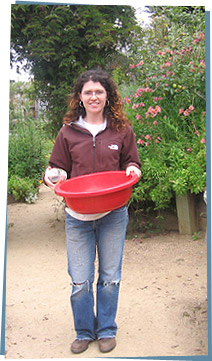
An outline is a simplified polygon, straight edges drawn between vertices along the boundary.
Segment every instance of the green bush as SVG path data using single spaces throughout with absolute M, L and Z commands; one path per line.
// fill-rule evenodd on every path
M 46 166 L 48 161 L 47 156 L 48 152 L 46 144 L 46 137 L 43 128 L 42 123 L 30 118 L 25 121 L 21 121 L 17 123 L 15 127 L 9 136 L 9 143 L 8 166 L 8 171 L 9 179 L 12 175 L 16 175 L 22 178 L 28 177 L 38 184 L 43 172 L 44 167 Z
M 28 203 L 34 203 L 37 198 L 37 196 L 38 188 L 35 188 L 35 186 L 34 181 L 27 177 L 23 178 L 18 177 L 17 175 L 12 175 L 8 181 L 8 193 L 12 194 L 14 197 L 16 201 L 25 201 Z
M 53 142 L 48 138 L 44 127 L 44 123 L 38 120 L 29 118 L 25 121 L 20 121 L 15 124 L 10 132 L 9 137 L 8 171 L 8 192 L 12 194 L 16 200 L 24 200 L 30 203 L 36 199 L 35 195 L 37 194 L 39 185 L 42 181 L 42 176 L 46 167 L 48 164 L 49 155 L 53 146 Z
M 204 14 L 195 11 L 195 22 L 183 23 L 185 16 L 183 9 L 174 8 L 175 16 L 178 20 L 174 23 L 170 21 L 173 11 L 172 7 L 162 8 L 163 13 L 155 16 L 149 34 L 148 45 L 142 51 L 140 55 L 140 61 L 131 65 L 128 75 L 131 80 L 131 87 L 123 89 L 127 114 L 133 126 L 136 137 L 139 155 L 142 165 L 142 178 L 135 187 L 133 192 L 132 201 L 149 203 L 153 202 L 155 209 L 168 208 L 175 194 L 182 196 L 188 191 L 197 194 L 202 191 L 206 185 L 206 126 L 205 75 L 205 53 Z M 156 30 L 163 28 L 165 32 L 164 37 Z M 154 42 L 150 45 L 151 35 Z

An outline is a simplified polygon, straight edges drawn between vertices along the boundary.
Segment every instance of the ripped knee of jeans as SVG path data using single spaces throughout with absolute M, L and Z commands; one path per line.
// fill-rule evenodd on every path
M 76 294 L 80 292 L 90 292 L 88 291 L 92 290 L 92 285 L 91 285 L 89 280 L 87 280 L 81 283 L 78 283 L 73 281 L 72 284 L 73 289 L 72 291 L 72 295 Z
M 72 285 L 77 286 L 82 286 L 88 283 L 90 281 L 84 281 L 86 282 L 79 283 L 73 282 Z

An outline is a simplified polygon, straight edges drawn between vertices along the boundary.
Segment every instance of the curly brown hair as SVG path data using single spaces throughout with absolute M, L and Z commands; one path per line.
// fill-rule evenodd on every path
M 63 124 L 69 124 L 69 123 L 77 120 L 81 116 L 84 118 L 86 114 L 85 108 L 83 106 L 80 102 L 79 94 L 80 94 L 85 83 L 89 81 L 98 82 L 104 87 L 107 93 L 107 97 L 108 101 L 105 106 L 103 115 L 109 120 L 112 128 L 116 128 L 118 130 L 123 129 L 130 122 L 124 113 L 123 104 L 117 88 L 115 83 L 110 77 L 108 73 L 102 70 L 97 70 L 93 69 L 85 72 L 81 74 L 76 82 L 75 86 L 73 90 L 73 94 L 69 97 L 68 102 L 69 111 L 65 115 L 63 119 Z

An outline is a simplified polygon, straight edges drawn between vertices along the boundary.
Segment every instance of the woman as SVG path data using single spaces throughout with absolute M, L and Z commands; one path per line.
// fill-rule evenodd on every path
M 126 206 L 113 211 L 99 214 L 80 215 L 66 206 L 66 231 L 68 262 L 68 271 L 72 280 L 72 287 L 71 302 L 76 333 L 76 338 L 71 347 L 72 353 L 79 353 L 85 351 L 91 341 L 98 339 L 99 348 L 101 352 L 110 352 L 116 345 L 116 338 L 117 326 L 115 321 L 121 276 L 122 258 L 128 220 L 128 214 Z M 95 172 L 118 170 L 125 170 L 128 177 L 132 171 L 140 177 L 141 173 L 134 133 L 122 111 L 122 104 L 115 85 L 106 72 L 98 70 L 91 70 L 82 74 L 77 81 L 69 103 L 69 110 L 63 120 L 64 125 L 59 132 L 49 162 L 51 168 L 59 168 L 66 172 L 68 178 Z M 96 314 L 94 310 L 93 288 L 94 276 L 94 264 L 96 256 L 96 247 L 98 252 L 99 272 L 97 287 Z M 55 185 L 48 176 L 47 171 L 44 178 L 46 184 L 54 190 Z M 57 183 L 64 181 L 63 171 Z

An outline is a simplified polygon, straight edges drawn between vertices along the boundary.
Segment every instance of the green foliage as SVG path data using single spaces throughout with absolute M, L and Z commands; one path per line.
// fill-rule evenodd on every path
M 28 116 L 32 115 L 32 110 L 35 105 L 36 95 L 34 82 L 12 82 L 11 80 L 10 85 L 10 110 L 9 114 L 10 120 L 10 129 L 12 129 L 16 121 L 20 121 L 25 120 Z
M 131 121 L 136 135 L 139 153 L 142 164 L 142 178 L 135 188 L 132 201 L 154 202 L 156 209 L 165 208 L 169 206 L 174 194 L 183 195 L 188 191 L 196 194 L 202 191 L 206 184 L 206 136 L 205 91 L 204 14 L 201 9 L 195 9 L 192 14 L 187 14 L 184 7 L 156 7 L 154 10 L 152 26 L 147 32 L 146 37 L 147 47 L 140 50 L 140 59 L 136 58 L 136 63 L 132 64 L 129 76 L 132 85 L 127 90 L 123 88 L 125 95 L 126 111 Z
M 16 175 L 13 175 L 9 178 L 8 183 L 8 193 L 13 195 L 16 201 L 25 201 L 28 203 L 33 203 L 35 202 L 37 198 L 37 194 L 38 190 L 36 189 L 34 185 L 34 181 L 28 177 L 22 178 Z
M 201 235 L 200 232 L 194 232 L 193 236 L 192 234 L 192 239 L 195 241 L 201 239 Z
M 42 181 L 42 177 L 44 170 L 48 164 L 48 160 L 53 144 L 53 142 L 45 134 L 43 122 L 29 118 L 25 121 L 20 121 L 14 125 L 10 131 L 9 138 L 8 170 L 8 192 L 12 194 L 16 200 L 24 200 L 29 203 L 35 202 L 39 187 L 39 186 Z
M 35 105 L 35 94 L 34 83 L 25 83 L 21 82 L 15 83 L 10 83 L 10 112 L 9 143 L 8 166 L 8 192 L 13 195 L 16 200 L 23 201 L 30 203 L 35 202 L 44 170 L 48 163 L 48 158 L 53 146 L 53 141 L 47 131 L 47 126 L 45 121 L 41 118 L 34 119 L 32 116 L 33 111 L 32 110 Z
M 11 18 L 11 64 L 17 61 L 22 62 L 26 60 L 27 63 L 25 68 L 29 68 L 34 76 L 37 94 L 41 100 L 45 103 L 48 108 L 48 117 L 53 123 L 56 130 L 60 127 L 61 120 L 66 110 L 66 101 L 77 76 L 84 70 L 99 66 L 110 71 L 118 64 L 117 59 L 120 55 L 122 49 L 127 49 L 127 52 L 135 52 L 136 42 L 140 33 L 140 27 L 136 26 L 135 12 L 133 8 L 129 6 L 81 5 L 12 5 Z M 123 60 L 125 55 L 121 54 Z
M 43 172 L 43 168 L 47 165 L 47 152 L 46 145 L 42 123 L 29 118 L 25 121 L 18 122 L 13 130 L 9 136 L 9 145 L 8 166 L 8 170 L 9 178 L 14 174 L 18 176 L 23 178 L 28 177 L 38 183 L 41 178 Z

